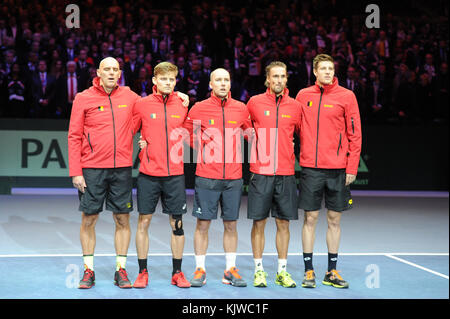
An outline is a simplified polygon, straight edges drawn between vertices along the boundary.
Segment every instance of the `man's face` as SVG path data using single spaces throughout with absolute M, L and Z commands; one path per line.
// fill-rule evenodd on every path
M 215 96 L 220 97 L 218 98 L 223 98 L 227 97 L 231 87 L 230 75 L 229 74 L 226 70 L 222 69 L 216 69 L 211 75 L 211 79 L 209 84 Z
M 334 64 L 330 61 L 322 61 L 318 63 L 317 68 L 318 69 L 314 69 L 314 74 L 316 77 L 319 83 L 323 85 L 328 85 L 332 83 L 334 76 Z
M 153 85 L 154 84 L 157 88 L 157 92 L 163 95 L 167 95 L 172 93 L 175 87 L 176 83 L 176 72 L 169 72 L 162 74 L 158 74 L 157 76 L 152 78 Z
M 68 65 L 67 68 L 68 73 L 72 73 L 71 74 L 75 72 L 76 68 L 76 65 L 71 63 L 71 64 Z
M 355 76 L 355 69 L 351 67 L 349 67 L 347 71 L 347 74 L 348 78 L 353 80 Z
M 38 66 L 39 72 L 46 72 L 47 66 L 45 61 L 40 61 Z
M 82 61 L 86 60 L 87 55 L 85 50 L 80 50 L 79 57 L 80 60 Z
M 201 66 L 200 61 L 198 60 L 193 60 L 191 64 L 191 68 L 193 71 L 197 71 L 200 70 Z
M 284 91 L 286 87 L 287 81 L 287 74 L 286 69 L 280 66 L 275 66 L 277 67 L 272 67 L 266 79 L 269 85 L 270 90 L 277 95 Z
M 97 76 L 100 77 L 100 82 L 102 86 L 109 89 L 113 89 L 117 84 L 119 77 L 120 79 L 121 72 L 118 61 L 113 58 L 107 58 L 101 61 L 98 71 L 97 69 Z
M 137 54 L 136 49 L 135 51 L 134 49 L 130 51 L 130 59 L 133 61 L 137 59 Z

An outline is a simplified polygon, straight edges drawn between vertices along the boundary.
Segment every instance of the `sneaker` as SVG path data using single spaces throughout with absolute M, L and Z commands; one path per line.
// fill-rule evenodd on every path
M 315 278 L 315 274 L 313 270 L 309 270 L 305 272 L 303 281 L 302 282 L 302 287 L 307 288 L 315 288 L 316 286 Z
M 128 276 L 126 270 L 122 268 L 119 268 L 119 270 L 115 272 L 114 279 L 114 284 L 118 286 L 120 288 L 132 288 L 132 285 L 128 278 Z
M 191 287 L 191 285 L 189 281 L 187 281 L 185 277 L 183 272 L 179 271 L 177 271 L 172 277 L 171 284 L 174 285 L 175 285 L 180 288 L 187 288 Z
M 342 278 L 337 270 L 334 269 L 329 272 L 327 272 L 322 283 L 325 285 L 332 286 L 336 288 L 348 288 L 349 284 Z
M 246 283 L 239 274 L 238 272 L 239 270 L 235 267 L 233 267 L 228 270 L 224 271 L 224 276 L 222 280 L 222 283 L 227 284 L 238 287 L 246 287 L 247 285 Z
M 199 267 L 198 269 L 197 267 L 195 273 L 194 271 L 194 276 L 190 283 L 192 287 L 200 287 L 206 284 L 206 273 L 204 269 Z
M 258 270 L 254 275 L 254 281 L 253 286 L 258 287 L 267 287 L 267 283 L 266 276 L 267 278 L 267 273 L 261 270 Z
M 82 279 L 80 280 L 78 289 L 88 289 L 95 285 L 95 272 L 88 268 L 85 268 L 84 274 Z
M 288 272 L 284 271 L 280 272 L 282 273 L 277 273 L 275 283 L 282 286 L 286 288 L 292 288 L 296 287 L 296 285 L 295 281 L 292 280 L 291 276 Z
M 148 284 L 148 273 L 147 269 L 144 269 L 143 271 L 138 274 L 138 276 L 133 285 L 134 288 L 146 288 Z

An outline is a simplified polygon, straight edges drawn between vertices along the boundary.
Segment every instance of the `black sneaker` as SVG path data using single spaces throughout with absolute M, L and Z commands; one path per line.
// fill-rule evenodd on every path
M 126 270 L 122 268 L 119 268 L 119 270 L 115 272 L 114 279 L 114 284 L 116 285 L 120 288 L 132 288 L 132 285 L 128 278 Z
M 341 277 L 337 270 L 334 269 L 329 272 L 327 272 L 322 283 L 325 285 L 332 286 L 336 288 L 348 288 L 349 284 Z
M 85 268 L 84 274 L 82 279 L 80 280 L 78 289 L 88 289 L 95 285 L 95 272 L 88 268 Z

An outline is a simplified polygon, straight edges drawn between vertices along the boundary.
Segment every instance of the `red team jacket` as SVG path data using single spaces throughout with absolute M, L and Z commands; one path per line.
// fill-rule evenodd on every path
M 256 138 L 253 139 L 252 146 L 250 164 L 250 171 L 257 174 L 266 175 L 295 175 L 295 158 L 293 142 L 293 137 L 294 131 L 299 132 L 302 114 L 300 104 L 288 95 L 289 91 L 286 87 L 283 94 L 277 100 L 275 94 L 270 93 L 270 88 L 264 93 L 254 96 L 248 101 L 247 105 L 255 131 Z
M 195 104 L 190 110 L 184 126 L 188 129 L 192 137 L 191 142 L 191 146 L 198 150 L 201 157 L 198 158 L 196 170 L 196 175 L 199 176 L 212 179 L 240 179 L 242 176 L 242 168 L 243 156 L 241 150 L 241 143 L 242 131 L 251 130 L 251 123 L 249 117 L 249 113 L 245 104 L 239 101 L 232 99 L 230 92 L 227 99 L 222 100 L 211 93 L 211 97 Z
M 115 168 L 132 166 L 133 140 L 133 134 L 132 115 L 135 102 L 139 99 L 139 95 L 131 91 L 129 87 L 117 86 L 110 94 L 106 93 L 100 83 L 100 78 L 96 77 L 93 81 L 93 86 L 76 95 L 73 104 L 70 120 L 68 136 L 69 170 L 69 176 L 82 176 L 82 168 Z
M 295 99 L 300 102 L 302 109 L 302 127 L 300 137 L 300 165 L 305 167 L 331 169 L 346 168 L 346 173 L 356 175 L 359 164 L 361 148 L 361 129 L 360 116 L 356 97 L 352 91 L 338 85 L 338 79 L 334 78 L 333 83 L 322 88 L 317 84 L 301 90 Z
M 142 138 L 147 141 L 147 147 L 141 150 L 139 156 L 141 164 L 139 170 L 142 173 L 153 176 L 165 176 L 180 175 L 184 174 L 183 151 L 183 141 L 188 138 L 187 134 L 182 134 L 187 131 L 183 128 L 183 124 L 186 118 L 188 109 L 182 105 L 181 99 L 174 92 L 165 98 L 161 95 L 156 93 L 156 87 L 153 87 L 153 94 L 141 99 L 136 103 L 133 116 L 134 120 L 134 133 L 142 126 L 141 131 Z

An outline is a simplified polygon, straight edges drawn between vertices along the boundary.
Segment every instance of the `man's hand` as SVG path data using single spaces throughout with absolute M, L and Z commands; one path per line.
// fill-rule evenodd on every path
M 147 143 L 146 140 L 142 139 L 142 136 L 140 136 L 140 138 L 138 142 L 140 149 L 142 149 L 146 147 L 147 147 Z
M 76 188 L 83 193 L 85 192 L 86 185 L 85 180 L 83 176 L 76 176 L 72 177 L 72 182 L 75 188 Z
M 188 107 L 189 105 L 189 96 L 183 93 L 176 91 L 178 92 L 176 92 L 178 96 L 183 102 L 184 103 L 182 103 L 184 107 Z
M 346 182 L 345 186 L 347 186 L 354 182 L 356 178 L 356 175 L 350 174 L 346 174 Z

